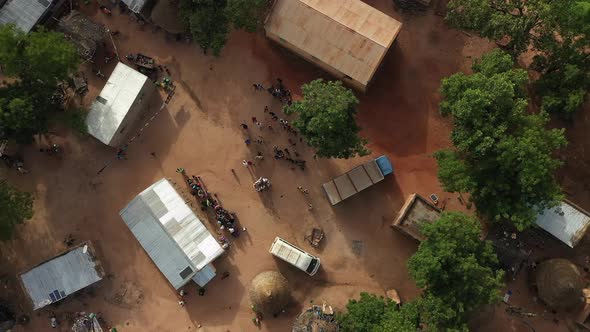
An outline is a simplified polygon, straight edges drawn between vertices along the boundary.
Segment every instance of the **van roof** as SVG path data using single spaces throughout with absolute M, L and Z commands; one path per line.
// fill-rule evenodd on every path
M 273 243 L 271 249 L 271 253 L 296 266 L 305 271 L 310 264 L 313 258 L 308 254 L 297 247 L 282 239 L 277 237 Z

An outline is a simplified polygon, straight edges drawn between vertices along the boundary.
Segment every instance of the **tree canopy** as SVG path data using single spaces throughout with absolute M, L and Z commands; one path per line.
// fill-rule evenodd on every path
M 496 269 L 499 263 L 490 241 L 480 241 L 480 225 L 477 220 L 462 213 L 456 212 L 443 212 L 439 220 L 433 223 L 422 224 L 421 231 L 426 237 L 408 263 L 410 274 L 419 287 L 423 288 L 423 296 L 419 303 L 424 320 L 432 327 L 436 326 L 441 330 L 466 330 L 466 315 L 478 306 L 496 301 L 499 297 L 502 284 L 503 272 Z
M 229 33 L 232 27 L 236 29 L 243 29 L 249 32 L 255 32 L 262 24 L 263 18 L 266 11 L 268 2 L 265 0 L 181 0 L 180 5 L 180 18 L 184 21 L 193 37 L 206 54 L 210 48 L 214 55 L 218 56 L 228 39 Z
M 286 114 L 297 114 L 298 118 L 292 123 L 307 140 L 308 144 L 316 149 L 316 154 L 321 157 L 349 158 L 359 155 L 363 156 L 370 153 L 364 145 L 368 142 L 359 136 L 360 128 L 356 123 L 355 118 L 357 110 L 358 100 L 352 91 L 344 86 L 341 81 L 331 81 L 325 82 L 320 78 L 302 86 L 303 99 L 293 102 L 291 106 L 286 106 L 284 110 Z
M 13 25 L 2 25 L 0 29 L 0 64 L 5 74 L 16 79 L 14 83 L 0 87 L 0 137 L 14 139 L 20 142 L 28 142 L 34 134 L 44 131 L 47 127 L 48 113 L 60 107 L 51 102 L 51 98 L 56 89 L 57 83 L 66 79 L 77 67 L 79 59 L 75 47 L 59 33 L 41 30 L 25 34 Z
M 443 79 L 441 87 L 442 101 L 439 109 L 444 116 L 451 115 L 454 122 L 450 140 L 456 149 L 439 151 L 435 155 L 439 167 L 438 176 L 445 190 L 452 192 L 469 192 L 480 214 L 490 220 L 510 220 L 520 231 L 532 225 L 538 211 L 556 205 L 561 198 L 561 192 L 553 173 L 562 163 L 553 156 L 554 151 L 567 143 L 562 129 L 545 130 L 548 119 L 546 113 L 527 114 L 527 102 L 524 87 L 527 81 L 527 73 L 520 69 L 512 69 L 513 64 L 509 55 L 497 49 L 474 63 L 472 76 L 459 73 Z
M 4 240 L 9 239 L 12 234 L 14 227 L 19 224 L 32 217 L 33 213 L 32 207 L 33 205 L 33 199 L 31 194 L 29 193 L 19 191 L 5 182 L 4 180 L 0 180 L 0 209 L 2 212 L 0 215 L 0 240 Z
M 341 331 L 346 332 L 415 332 L 417 328 L 419 317 L 417 308 L 413 303 L 406 304 L 398 309 L 396 304 L 388 299 L 364 292 L 361 292 L 359 300 L 353 299 L 349 300 L 346 312 L 338 314 L 336 319 L 340 325 Z
M 587 52 L 587 47 L 590 43 L 590 1 L 551 0 L 531 0 L 527 1 L 517 0 L 450 0 L 447 20 L 456 27 L 475 31 L 483 37 L 501 41 L 504 48 L 515 58 L 531 47 L 536 53 L 531 69 L 540 73 L 541 77 L 536 85 L 537 91 L 541 96 L 544 110 L 568 116 L 581 107 L 590 87 L 590 57 Z
M 44 85 L 53 86 L 58 82 L 62 81 L 75 71 L 79 63 L 79 58 L 76 48 L 60 33 L 41 30 L 25 34 L 13 25 L 2 25 L 0 29 L 0 63 L 6 75 L 19 78 L 25 84 L 41 81 Z

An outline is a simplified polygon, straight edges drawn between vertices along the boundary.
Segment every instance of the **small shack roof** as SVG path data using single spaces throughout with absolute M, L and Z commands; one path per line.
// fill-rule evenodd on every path
M 293 325 L 292 332 L 339 332 L 339 326 L 338 322 L 334 319 L 334 315 L 326 314 L 319 309 L 314 308 L 310 308 L 299 315 Z
M 148 0 L 122 0 L 122 2 L 126 4 L 130 10 L 137 14 L 141 13 L 141 12 L 144 8 L 145 7 Z
M 0 25 L 9 24 L 14 24 L 26 33 L 30 32 L 52 4 L 53 0 L 8 0 L 0 9 Z
M 372 78 L 380 63 L 401 29 L 402 23 L 359 0 L 278 0 L 265 25 L 266 33 L 275 35 L 295 47 L 299 52 L 317 59 L 322 62 L 366 86 Z
M 539 214 L 536 220 L 537 225 L 567 245 L 573 248 L 583 237 L 590 226 L 590 213 L 570 202 L 564 199 L 558 207 L 548 209 Z
M 179 16 L 179 0 L 159 0 L 156 4 L 152 10 L 151 15 L 151 20 L 158 26 L 171 33 L 182 33 L 186 31 L 185 26 L 183 22 Z
M 86 121 L 89 133 L 105 144 L 109 145 L 113 140 L 119 130 L 119 128 L 133 104 L 138 97 L 143 87 L 148 80 L 147 76 L 124 64 L 119 62 L 110 76 L 103 89 L 91 106 Z
M 392 227 L 396 228 L 409 235 L 419 241 L 425 240 L 425 236 L 420 232 L 420 223 L 432 223 L 439 219 L 440 217 L 441 210 L 419 194 L 413 193 L 406 201 L 402 207 L 395 221 L 393 222 Z
M 77 47 L 80 54 L 84 57 L 89 57 L 93 56 L 98 46 L 102 41 L 106 30 L 104 26 L 92 21 L 78 11 L 73 10 L 69 15 L 61 19 L 58 24 L 58 29 L 68 35 L 71 40 Z
M 75 292 L 102 280 L 104 276 L 104 272 L 100 263 L 95 256 L 93 248 L 90 242 L 86 242 L 79 245 L 48 260 L 43 262 L 27 271 L 20 274 L 19 278 L 26 293 L 32 302 L 34 310 L 42 308 L 52 303 L 59 301 Z
M 200 270 L 224 253 L 223 249 L 174 188 L 170 182 L 165 179 L 161 179 L 142 192 L 120 211 L 120 216 L 155 264 L 176 290 L 182 287 Z

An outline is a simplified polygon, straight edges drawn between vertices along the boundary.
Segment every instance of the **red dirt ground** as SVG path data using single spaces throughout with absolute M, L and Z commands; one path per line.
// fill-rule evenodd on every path
M 298 145 L 296 149 L 308 163 L 307 171 L 290 170 L 287 164 L 272 159 L 272 145 L 288 146 L 286 133 L 250 128 L 249 137 L 263 136 L 265 144 L 246 147 L 240 123 L 255 115 L 264 122 L 271 121 L 262 113 L 266 104 L 277 113 L 281 106 L 267 94 L 252 91 L 251 84 L 255 82 L 270 83 L 280 76 L 298 99 L 300 85 L 315 78 L 329 76 L 257 34 L 234 32 L 220 58 L 204 56 L 196 46 L 178 42 L 149 26 L 140 26 L 115 10 L 112 17 L 104 17 L 92 6 L 82 10 L 93 19 L 122 32 L 116 41 L 120 55 L 139 52 L 155 57 L 160 64 L 167 65 L 178 88 L 171 102 L 129 148 L 128 160 L 113 162 L 100 176 L 96 173 L 116 152 L 90 137 L 81 138 L 60 128 L 51 139 L 65 147 L 65 156 L 59 160 L 40 154 L 35 146 L 25 148 L 22 153 L 32 173 L 26 176 L 8 175 L 10 182 L 35 194 L 35 217 L 17 230 L 13 240 L 1 245 L 0 263 L 6 284 L 4 297 L 14 298 L 19 309 L 31 315 L 31 323 L 14 331 L 55 331 L 48 327 L 48 317 L 52 309 L 63 322 L 69 313 L 82 310 L 100 312 L 109 323 L 123 331 L 256 331 L 247 294 L 250 280 L 258 273 L 270 269 L 279 269 L 293 286 L 296 303 L 281 316 L 264 320 L 260 331 L 289 331 L 294 317 L 310 304 L 325 302 L 342 309 L 347 300 L 362 291 L 384 294 L 387 289 L 396 288 L 404 299 L 415 297 L 420 291 L 409 278 L 404 262 L 416 251 L 418 243 L 390 229 L 390 224 L 407 196 L 415 192 L 423 194 L 437 193 L 447 204 L 447 209 L 463 209 L 454 196 L 443 193 L 436 178 L 436 165 L 430 154 L 448 145 L 449 123 L 438 114 L 438 86 L 441 78 L 469 67 L 470 59 L 493 47 L 490 43 L 447 28 L 441 18 L 430 11 L 423 15 L 403 16 L 393 10 L 390 0 L 366 1 L 403 22 L 403 29 L 366 95 L 360 97 L 359 122 L 375 156 L 386 154 L 394 164 L 396 175 L 335 207 L 330 206 L 320 187 L 322 183 L 370 157 L 347 160 L 314 160 L 310 149 Z M 226 256 L 214 262 L 219 272 L 230 271 L 228 279 L 215 278 L 208 286 L 204 297 L 198 297 L 195 285 L 188 286 L 187 306 L 179 307 L 176 295 L 120 219 L 118 212 L 139 192 L 163 176 L 181 182 L 175 170 L 178 166 L 202 177 L 210 190 L 218 194 L 225 207 L 235 212 L 248 231 L 233 243 Z M 17 273 L 65 249 L 62 241 L 70 232 L 79 241 L 92 239 L 109 276 L 91 291 L 72 296 L 56 307 L 33 314 L 14 278 Z M 277 234 L 320 256 L 323 262 L 320 272 L 312 278 L 272 258 L 267 250 Z M 494 314 L 484 313 L 474 322 L 473 329 L 479 331 L 524 331 L 519 320 L 503 313 L 503 307 L 499 305 Z M 302 238 L 314 226 L 321 226 L 327 234 L 324 244 L 320 250 L 312 249 Z M 92 87 L 83 102 L 88 105 L 105 83 L 93 75 L 87 64 L 84 69 Z M 258 194 L 251 187 L 254 178 L 261 175 L 269 177 L 274 184 L 271 192 Z M 545 318 L 529 320 L 537 331 L 566 331 Z M 523 282 L 509 286 L 517 291 L 513 301 L 526 306 L 530 300 Z M 241 166 L 242 159 L 252 159 L 258 150 L 267 157 L 250 170 Z M 351 241 L 362 241 L 362 251 L 353 253 Z M 299 185 L 309 188 L 310 194 L 307 199 L 295 188 Z M 101 69 L 107 75 L 115 65 L 111 63 Z M 154 110 L 161 104 L 161 100 L 154 100 Z M 63 323 L 61 331 L 70 329 Z

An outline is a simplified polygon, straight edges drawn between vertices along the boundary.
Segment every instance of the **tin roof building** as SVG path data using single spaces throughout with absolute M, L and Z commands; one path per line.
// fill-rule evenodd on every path
M 125 207 L 120 212 L 120 216 L 157 267 L 175 289 L 179 289 L 192 279 L 202 286 L 214 276 L 214 270 L 210 263 L 225 252 L 217 241 L 173 187 L 166 179 L 161 179 L 142 192 Z
M 9 24 L 14 24 L 19 28 L 26 33 L 30 32 L 33 28 L 48 11 L 54 0 L 8 0 L 2 6 L 3 1 L 0 0 L 0 25 Z
M 372 79 L 383 58 L 401 30 L 402 23 L 359 0 L 277 0 L 272 11 L 265 24 L 265 29 L 267 37 L 273 40 L 352 86 L 364 92 Z
M 545 210 L 543 213 L 539 214 L 535 222 L 538 226 L 552 235 L 567 245 L 572 248 L 581 240 L 590 226 L 590 214 L 574 204 L 564 199 L 559 206 Z
M 95 256 L 93 247 L 90 242 L 85 242 L 59 255 L 41 263 L 27 271 L 20 274 L 19 279 L 25 292 L 33 305 L 33 309 L 36 310 L 61 300 L 70 295 L 103 279 L 105 274 L 100 262 Z
M 92 104 L 86 120 L 89 134 L 93 136 L 105 144 L 111 146 L 116 147 L 123 144 L 129 128 L 135 121 L 146 106 L 151 95 L 155 89 L 155 85 L 149 80 L 147 76 L 124 64 L 119 62 L 110 76 L 103 89 Z

